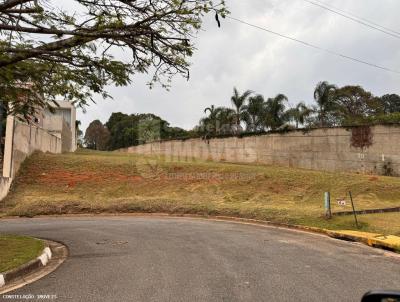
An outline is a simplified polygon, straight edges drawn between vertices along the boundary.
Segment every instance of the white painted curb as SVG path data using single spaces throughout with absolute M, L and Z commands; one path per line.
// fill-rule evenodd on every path
M 43 266 L 46 266 L 48 262 L 49 259 L 46 253 L 43 253 L 42 255 L 37 258 L 38 259 L 40 260 Z
M 45 266 L 46 266 L 48 262 L 51 258 L 52 257 L 52 253 L 49 247 L 46 247 L 43 251 L 41 255 L 36 259 L 39 259 L 44 267 Z
M 49 247 L 46 247 L 43 251 L 41 255 L 35 259 L 39 260 L 42 266 L 46 266 L 51 258 L 52 258 L 52 253 Z M 0 274 L 0 288 L 4 286 L 5 286 L 5 278 L 4 274 Z
M 43 252 L 46 253 L 49 260 L 52 258 L 52 253 L 49 247 L 46 247 Z

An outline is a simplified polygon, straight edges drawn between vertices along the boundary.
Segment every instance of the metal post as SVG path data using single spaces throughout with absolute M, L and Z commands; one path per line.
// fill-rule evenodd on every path
M 352 208 L 354 216 L 355 222 L 358 229 L 359 227 L 357 217 L 354 204 L 351 191 L 349 191 L 350 201 L 351 199 Z
M 331 208 L 330 196 L 330 192 L 325 192 L 325 214 L 326 218 L 330 219 L 332 217 Z

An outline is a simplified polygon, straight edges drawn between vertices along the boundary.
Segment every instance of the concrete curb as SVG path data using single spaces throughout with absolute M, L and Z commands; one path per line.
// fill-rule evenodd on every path
M 391 235 L 387 235 L 372 233 L 363 232 L 346 230 L 334 231 L 330 230 L 326 230 L 327 235 L 334 238 L 351 241 L 359 242 L 367 245 L 373 247 L 388 250 L 395 252 L 400 253 L 400 237 Z
M 0 289 L 12 281 L 18 278 L 22 277 L 31 273 L 47 265 L 49 261 L 52 257 L 52 252 L 49 246 L 46 246 L 39 257 L 28 262 L 14 269 L 4 272 L 0 273 Z
M 251 223 L 261 224 L 292 229 L 300 230 L 308 232 L 316 233 L 328 236 L 332 238 L 349 241 L 362 243 L 375 248 L 379 248 L 387 250 L 394 252 L 400 253 L 400 237 L 392 235 L 386 235 L 374 233 L 354 231 L 348 230 L 332 230 L 306 226 L 272 222 L 252 219 L 236 218 L 229 217 L 223 216 L 215 216 L 216 219 L 231 221 L 235 221 Z
M 254 219 L 225 216 L 208 216 L 192 214 L 179 214 L 157 213 L 130 213 L 123 215 L 100 215 L 104 217 L 123 216 L 146 217 L 152 217 L 193 218 L 211 220 L 229 221 L 233 222 L 242 223 L 263 225 L 288 229 L 296 230 L 323 235 L 333 238 L 342 240 L 362 243 L 374 248 L 378 248 L 398 253 L 400 253 L 400 237 L 392 235 L 385 235 L 373 233 L 345 230 L 332 230 L 315 227 L 291 224 L 275 222 Z M 77 216 L 90 217 L 95 217 L 99 215 L 77 215 Z M 56 217 L 74 216 L 76 215 L 61 215 Z

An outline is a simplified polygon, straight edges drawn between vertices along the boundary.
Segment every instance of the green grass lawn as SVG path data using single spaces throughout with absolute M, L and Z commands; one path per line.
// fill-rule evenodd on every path
M 34 238 L 22 236 L 10 235 L 0 235 L 0 272 L 4 272 L 17 267 L 30 261 L 34 259 L 40 255 L 44 248 L 44 243 L 40 240 Z
M 343 208 L 336 205 L 336 198 L 345 197 L 348 191 L 352 191 L 357 210 L 400 206 L 400 178 L 341 173 L 333 173 L 272 166 L 206 162 L 198 160 L 149 157 L 123 153 L 79 151 L 75 153 L 57 155 L 49 154 L 35 154 L 25 162 L 8 196 L 0 205 L 0 212 L 4 215 L 34 216 L 40 214 L 147 212 L 186 213 L 208 215 L 226 215 L 338 229 L 354 229 L 353 217 L 337 217 L 328 221 L 323 218 L 323 195 L 326 190 L 331 192 L 334 211 L 352 210 L 350 206 Z M 360 221 L 363 230 L 395 234 L 400 235 L 400 213 L 361 216 Z

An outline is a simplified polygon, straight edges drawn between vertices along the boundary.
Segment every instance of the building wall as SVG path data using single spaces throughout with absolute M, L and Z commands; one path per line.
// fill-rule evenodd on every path
M 69 137 L 71 141 L 69 150 L 63 149 L 63 152 L 73 152 L 77 149 L 76 126 L 75 124 L 76 120 L 76 109 L 70 102 L 66 101 L 57 101 L 59 107 L 54 107 L 54 113 L 50 112 L 47 108 L 43 112 L 43 128 L 47 130 L 55 135 L 59 136 L 63 133 L 63 137 Z M 65 122 L 69 128 L 70 134 L 66 136 L 65 129 Z
M 371 145 L 364 147 L 355 147 L 352 143 L 352 137 L 356 128 L 337 128 L 315 129 L 307 132 L 301 131 L 293 131 L 283 134 L 271 134 L 239 138 L 235 137 L 209 140 L 197 139 L 182 140 L 155 142 L 119 150 L 125 152 L 152 155 L 163 155 L 167 157 L 177 157 L 183 160 L 191 160 L 196 159 L 245 163 L 257 163 L 278 165 L 315 170 L 332 171 L 344 171 L 371 174 L 385 174 L 389 170 L 384 168 L 390 165 L 393 175 L 400 176 L 400 126 L 372 126 L 371 131 Z
M 61 140 L 61 152 L 70 152 L 74 150 L 73 147 L 73 139 L 71 129 L 69 125 L 67 123 L 62 117 L 57 117 L 59 118 L 53 118 L 52 121 L 52 130 L 45 130 L 49 133 L 57 137 Z
M 61 148 L 61 152 L 68 152 L 75 151 L 76 147 L 74 150 L 73 147 L 73 143 L 74 143 L 72 134 L 70 126 L 66 123 L 64 121 L 62 126 L 61 133 L 61 141 L 62 143 Z

